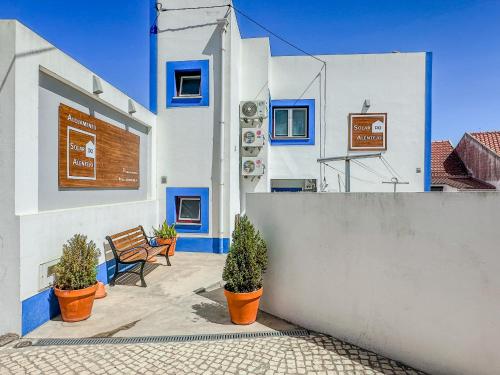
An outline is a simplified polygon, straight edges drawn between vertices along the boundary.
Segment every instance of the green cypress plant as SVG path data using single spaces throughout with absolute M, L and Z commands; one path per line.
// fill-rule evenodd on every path
M 67 290 L 74 290 L 83 289 L 94 285 L 97 281 L 97 271 L 98 259 L 100 252 L 93 241 L 87 242 L 87 236 L 80 234 L 75 234 L 67 243 L 63 245 L 63 254 L 60 260 L 55 267 L 55 285 L 58 289 Z
M 267 247 L 265 242 L 259 231 L 257 231 L 246 215 L 236 220 L 235 227 L 232 236 L 232 241 L 223 272 L 223 280 L 226 282 L 225 289 L 234 293 L 246 293 L 258 290 L 262 287 L 262 278 L 267 266 L 268 259 L 267 254 Z

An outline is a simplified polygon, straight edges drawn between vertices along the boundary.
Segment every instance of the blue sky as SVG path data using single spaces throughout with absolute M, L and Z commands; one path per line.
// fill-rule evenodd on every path
M 287 0 L 235 0 L 235 6 L 279 34 L 314 54 L 362 53 L 400 51 L 432 51 L 434 55 L 433 78 L 433 139 L 450 139 L 456 143 L 465 131 L 482 130 L 500 130 L 500 120 L 496 119 L 500 98 L 500 0 L 319 0 L 309 1 Z M 2 0 L 0 4 L 0 18 L 16 18 L 144 105 L 148 103 L 149 33 L 148 0 L 111 1 L 107 0 Z M 266 32 L 240 18 L 240 27 L 243 37 L 265 36 Z M 271 38 L 273 55 L 296 54 L 292 48 Z

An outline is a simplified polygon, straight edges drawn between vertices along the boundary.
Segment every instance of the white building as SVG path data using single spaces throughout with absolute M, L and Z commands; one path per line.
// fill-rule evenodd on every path
M 181 249 L 191 250 L 227 248 L 234 216 L 245 210 L 245 193 L 287 190 L 303 190 L 306 184 L 313 190 L 343 191 L 344 164 L 330 163 L 338 171 L 317 162 L 317 158 L 367 152 L 350 152 L 348 146 L 348 114 L 362 112 L 386 114 L 387 133 L 384 159 L 407 184 L 398 185 L 399 191 L 425 191 L 430 187 L 430 135 L 431 53 L 399 53 L 360 55 L 272 56 L 268 38 L 241 39 L 235 11 L 215 0 L 194 1 L 170 0 L 157 5 L 160 12 L 151 7 L 151 24 L 158 18 L 151 37 L 151 108 L 157 112 L 158 136 L 158 192 L 160 218 L 175 223 L 175 197 L 190 194 L 200 197 L 200 188 L 207 193 L 201 200 L 201 207 L 208 212 L 201 226 L 181 228 L 187 232 L 180 244 Z M 261 124 L 265 140 L 263 148 L 244 151 L 241 146 L 240 105 L 241 101 L 264 101 L 270 115 Z M 360 160 L 367 168 L 354 164 L 351 168 L 351 191 L 392 191 L 393 185 L 380 183 L 393 177 L 380 159 Z M 265 166 L 261 177 L 242 177 L 241 157 L 257 154 Z M 197 98 L 181 97 L 183 78 L 198 77 Z M 174 10 L 170 9 L 213 6 L 217 8 Z
M 362 154 L 371 151 L 349 150 L 349 121 L 361 112 L 360 121 L 385 122 L 385 128 L 360 133 L 360 140 L 382 140 L 372 151 L 382 152 L 384 159 L 366 159 L 351 166 L 351 191 L 392 191 L 393 186 L 380 182 L 394 177 L 391 168 L 408 184 L 397 186 L 400 191 L 427 191 L 430 183 L 430 131 L 431 55 L 427 53 L 397 53 L 364 55 L 272 56 L 268 38 L 241 39 L 234 10 L 215 0 L 164 0 L 163 9 L 201 7 L 210 8 L 156 12 L 161 6 L 151 2 L 151 25 L 158 18 L 151 34 L 151 103 L 148 111 L 17 21 L 0 21 L 0 173 L 3 177 L 0 198 L 0 296 L 0 334 L 11 331 L 26 334 L 58 313 L 58 305 L 50 289 L 47 269 L 60 257 L 62 245 L 75 233 L 87 234 L 102 251 L 98 278 L 106 282 L 115 263 L 106 251 L 105 236 L 141 224 L 147 229 L 165 220 L 176 225 L 181 235 L 177 251 L 227 252 L 234 215 L 245 211 L 245 194 L 251 192 L 302 190 L 344 191 L 344 163 L 329 163 L 334 169 L 318 163 L 317 158 Z M 93 127 L 95 123 L 130 138 L 135 151 L 116 150 L 123 158 L 138 163 L 131 169 L 120 167 L 130 178 L 104 176 L 102 139 L 84 131 L 81 126 Z M 70 130 L 62 134 L 61 126 L 67 119 L 64 110 L 79 114 L 76 126 L 84 151 L 92 141 L 97 160 L 90 155 L 78 165 L 90 165 L 94 172 L 74 182 L 60 163 L 69 160 L 70 150 L 61 152 L 61 139 L 70 145 Z M 254 127 L 256 131 L 244 138 L 262 142 L 263 146 L 242 148 L 240 102 L 256 102 L 263 119 L 245 122 L 244 127 Z

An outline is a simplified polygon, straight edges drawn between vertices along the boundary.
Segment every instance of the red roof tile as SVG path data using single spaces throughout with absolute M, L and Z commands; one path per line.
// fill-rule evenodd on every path
M 488 148 L 500 156 L 500 131 L 489 131 L 487 132 L 476 132 L 470 133 L 471 136 Z
M 437 177 L 468 176 L 467 171 L 462 161 L 451 145 L 450 141 L 434 141 L 432 144 L 431 171 L 432 177 Z

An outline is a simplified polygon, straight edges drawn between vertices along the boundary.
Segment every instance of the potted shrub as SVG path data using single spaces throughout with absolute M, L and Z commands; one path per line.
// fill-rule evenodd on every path
M 162 225 L 160 225 L 157 229 L 153 228 L 154 236 L 156 237 L 156 241 L 158 245 L 170 245 L 168 255 L 173 256 L 175 252 L 176 243 L 177 241 L 178 235 L 175 229 L 175 223 L 169 226 L 165 220 Z M 161 255 L 165 255 L 165 251 L 162 251 Z
M 261 235 L 246 216 L 237 218 L 232 236 L 232 241 L 223 272 L 223 280 L 226 282 L 224 292 L 227 300 L 231 321 L 236 324 L 251 324 L 256 320 L 260 299 L 263 291 L 262 278 L 267 265 L 267 246 Z
M 98 286 L 97 281 L 97 272 L 98 258 L 100 253 L 93 241 L 87 242 L 87 237 L 80 234 L 75 234 L 63 247 L 63 254 L 59 262 L 55 267 L 55 279 L 54 292 L 58 299 L 63 320 L 67 322 L 74 322 L 84 320 L 90 316 L 96 291 Z

